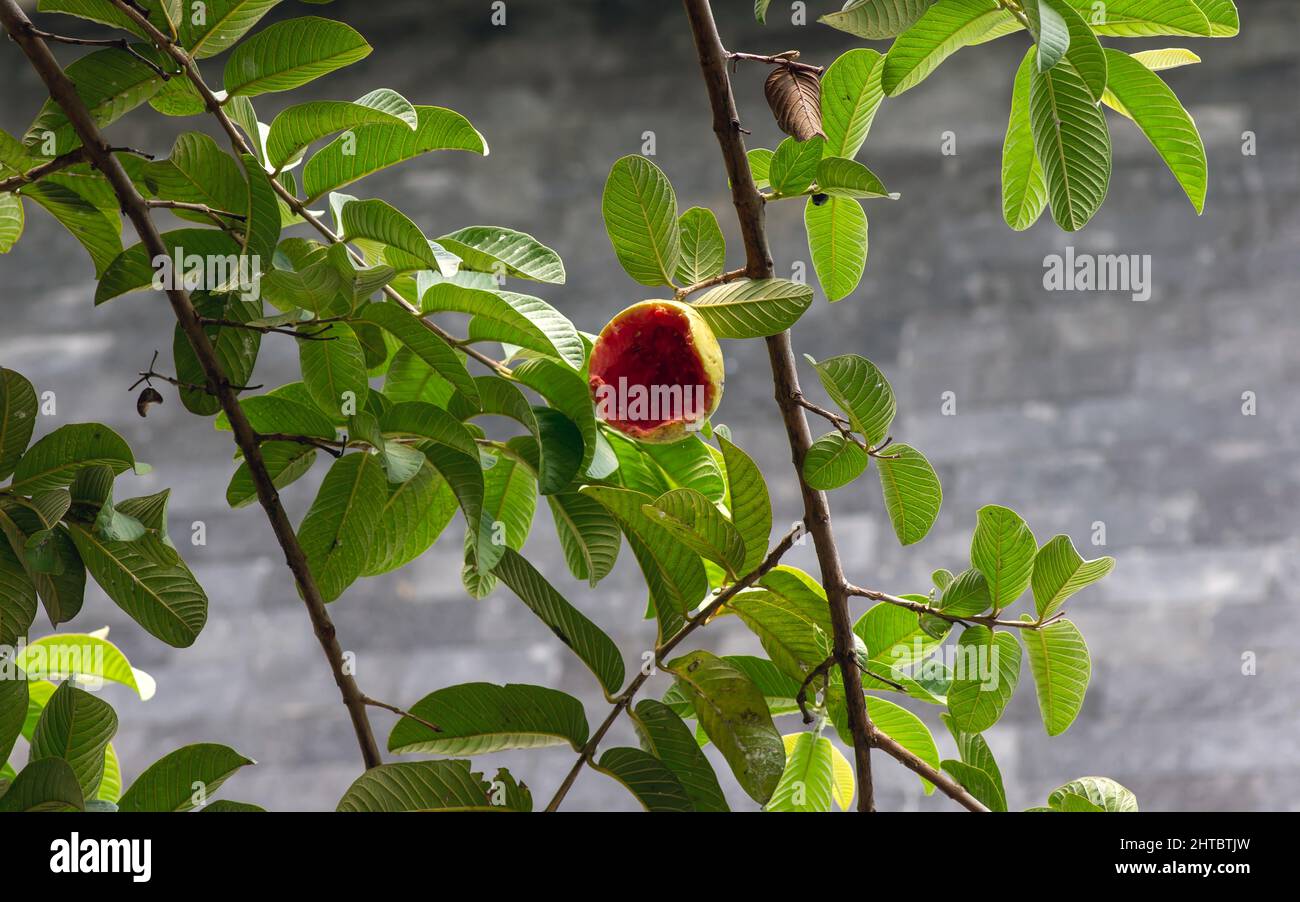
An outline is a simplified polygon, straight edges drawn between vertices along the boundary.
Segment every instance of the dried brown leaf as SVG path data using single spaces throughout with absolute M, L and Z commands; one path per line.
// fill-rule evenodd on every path
M 820 81 L 817 75 L 807 70 L 784 65 L 774 67 L 765 84 L 765 94 L 779 127 L 785 132 L 801 142 L 823 134 L 820 110 Z

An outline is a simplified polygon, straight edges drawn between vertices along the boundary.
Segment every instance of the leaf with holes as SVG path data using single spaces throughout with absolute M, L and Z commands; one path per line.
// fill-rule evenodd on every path
M 766 804 L 775 790 L 785 766 L 785 754 L 782 740 L 773 723 L 761 690 L 741 671 L 727 662 L 705 651 L 695 651 L 666 663 L 665 668 L 676 678 L 677 684 L 691 701 L 701 725 L 709 738 L 720 750 L 746 793 L 760 804 Z

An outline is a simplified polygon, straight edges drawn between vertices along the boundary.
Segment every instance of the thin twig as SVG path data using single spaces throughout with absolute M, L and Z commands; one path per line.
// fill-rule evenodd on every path
M 324 451 L 336 458 L 341 458 L 349 446 L 349 441 L 346 436 L 341 440 L 334 440 L 324 439 L 314 436 L 292 433 L 255 433 L 254 436 L 258 445 L 271 442 L 284 442 L 308 445 Z
M 152 380 L 157 379 L 175 387 L 217 396 L 217 392 L 208 385 L 186 382 L 178 379 L 155 371 L 154 368 L 160 352 L 155 351 L 149 369 L 138 373 L 139 379 L 130 386 L 127 391 L 133 391 L 142 383 L 152 386 Z M 245 391 L 261 389 L 263 385 L 237 385 L 227 382 L 226 384 L 232 391 Z
M 796 702 L 802 715 L 803 723 L 810 724 L 814 723 L 814 718 L 807 708 L 807 695 L 812 683 L 819 677 L 825 677 L 823 692 L 829 682 L 829 670 L 836 662 L 835 656 L 831 655 L 810 672 L 806 676 L 796 696 Z
M 368 705 L 390 711 L 404 718 L 408 718 L 435 732 L 442 732 L 442 728 L 434 723 L 411 713 L 398 707 L 369 697 L 370 696 L 363 696 L 364 703 Z
M 719 285 L 729 283 L 745 277 L 748 269 L 743 267 L 738 269 L 726 272 L 714 277 L 686 286 L 676 289 L 675 296 L 677 300 L 683 300 L 695 292 Z
M 991 615 L 952 615 L 934 607 L 877 591 L 847 584 L 846 589 L 850 595 L 886 603 L 906 609 L 920 615 L 929 615 L 951 623 L 966 626 L 973 624 L 983 625 L 991 628 L 997 626 L 1034 631 L 1038 631 L 1064 617 L 1064 612 L 1060 612 L 1043 621 L 1019 621 L 1000 619 L 996 613 Z
M 41 39 L 70 45 L 114 47 L 127 53 L 146 65 L 165 81 L 169 79 L 172 73 L 168 73 L 156 63 L 141 54 L 131 46 L 130 41 L 124 38 L 96 39 L 80 38 L 56 34 L 36 28 L 29 24 L 28 29 L 30 34 Z
M 335 336 L 324 334 L 330 331 L 328 323 L 342 320 L 333 318 L 326 320 L 307 320 L 295 326 L 277 326 L 244 322 L 236 320 L 206 317 L 200 317 L 204 325 L 258 332 L 262 334 L 277 334 L 286 335 L 299 340 L 320 341 L 335 341 Z M 314 332 L 300 332 L 301 327 L 321 325 L 321 328 Z
M 813 440 L 802 408 L 793 400 L 800 395 L 796 362 L 788 330 L 766 339 L 774 386 L 774 395 L 784 421 L 794 469 L 799 482 L 807 525 L 812 535 L 831 617 L 833 648 L 843 679 L 858 782 L 860 811 L 875 810 L 870 757 L 871 726 L 856 660 L 855 643 L 842 564 L 832 531 L 829 505 L 824 494 L 809 487 L 802 477 L 802 466 Z M 745 249 L 748 277 L 756 279 L 773 278 L 774 269 L 764 223 L 764 201 L 754 182 L 742 133 L 736 128 L 739 118 L 727 69 L 728 55 L 721 41 L 708 0 L 684 0 L 713 116 L 713 128 L 724 160 Z
M 751 586 L 775 567 L 803 530 L 801 523 L 784 536 L 757 568 L 718 594 L 712 602 L 691 618 L 669 639 L 655 649 L 655 666 L 661 666 L 664 657 L 699 627 L 703 625 L 735 595 Z M 557 810 L 585 764 L 593 760 L 600 742 L 621 713 L 628 707 L 639 689 L 652 675 L 643 668 L 616 700 L 612 710 L 581 750 L 575 762 L 546 808 L 549 813 Z
M 727 60 L 732 62 L 741 61 L 749 61 L 772 65 L 780 65 L 788 68 L 801 70 L 820 75 L 824 71 L 824 67 L 798 62 L 799 51 L 787 51 L 783 53 L 774 55 L 764 55 L 740 52 L 733 52 L 727 51 L 725 55 Z
M 299 589 L 315 632 L 350 716 L 366 768 L 380 765 L 383 760 L 369 723 L 366 707 L 336 635 L 336 631 L 293 525 L 280 501 L 253 429 L 230 384 L 186 289 L 174 286 L 165 292 L 178 324 L 201 367 L 208 384 L 214 387 L 248 467 L 259 499 Z M 167 256 L 169 252 L 151 216 L 150 210 L 118 159 L 110 153 L 96 123 L 76 89 L 44 41 L 28 32 L 31 23 L 15 0 L 0 0 L 0 22 L 21 48 L 45 84 L 54 102 L 62 109 L 98 170 L 107 178 L 125 215 L 131 220 L 150 258 Z M 137 22 L 148 22 L 137 9 L 115 0 L 119 9 L 128 10 Z
M 232 219 L 240 221 L 246 221 L 245 215 L 214 208 L 204 204 L 174 200 L 160 199 L 147 199 L 146 204 L 152 208 L 160 208 L 182 210 L 204 214 L 219 221 L 221 218 Z
M 845 439 L 857 445 L 868 455 L 878 459 L 891 460 L 898 459 L 900 455 L 884 455 L 880 453 L 893 442 L 892 437 L 887 437 L 878 445 L 870 445 L 858 436 L 853 430 L 850 421 L 841 415 L 809 401 L 800 393 L 792 400 L 799 406 L 810 412 L 827 419 L 841 434 Z

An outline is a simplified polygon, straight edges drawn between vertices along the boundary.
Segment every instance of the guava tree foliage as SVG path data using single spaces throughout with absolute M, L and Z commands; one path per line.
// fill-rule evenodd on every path
M 1111 162 L 1101 101 L 1125 112 L 1149 135 L 1200 209 L 1205 155 L 1181 128 L 1189 120 L 1153 71 L 1159 60 L 1101 50 L 1097 34 L 1227 34 L 1227 0 L 1116 0 L 1108 20 L 1084 19 L 1070 2 L 856 0 L 827 20 L 870 39 L 897 37 L 888 54 L 854 48 L 824 70 L 797 58 L 726 52 L 706 0 L 684 0 L 745 245 L 745 266 L 734 270 L 714 211 L 680 207 L 668 178 L 644 156 L 617 160 L 604 187 L 603 212 L 613 250 L 632 280 L 666 294 L 654 310 L 682 304 L 719 340 L 765 340 L 805 510 L 802 522 L 775 539 L 767 482 L 732 430 L 705 421 L 666 444 L 596 414 L 590 361 L 600 342 L 520 283 L 564 284 L 560 256 L 531 236 L 500 226 L 465 226 L 431 238 L 393 203 L 356 194 L 365 176 L 437 150 L 487 154 L 487 142 L 462 115 L 379 88 L 357 99 L 289 103 L 267 124 L 253 107 L 260 95 L 292 90 L 366 57 L 372 48 L 347 24 L 308 15 L 253 29 L 277 0 L 40 0 L 38 10 L 90 19 L 116 32 L 63 70 L 47 44 L 87 42 L 35 28 L 12 0 L 0 0 L 0 19 L 51 92 L 26 135 L 0 138 L 0 250 L 11 247 L 32 204 L 52 213 L 87 249 L 97 274 L 96 304 L 149 289 L 164 293 L 177 320 L 173 375 L 143 374 L 177 389 L 183 407 L 233 435 L 239 456 L 226 495 L 234 508 L 259 502 L 282 550 L 352 721 L 366 770 L 340 799 L 339 810 L 533 809 L 529 786 L 502 768 L 490 780 L 463 756 L 568 744 L 578 757 L 546 808 L 557 809 L 585 766 L 621 782 L 649 810 L 726 810 L 725 793 L 704 747 L 713 744 L 741 789 L 768 810 L 872 809 L 870 750 L 884 751 L 969 810 L 1007 809 L 1002 778 L 983 734 L 999 720 L 1028 660 L 1047 732 L 1063 733 L 1080 713 L 1091 667 L 1085 643 L 1063 608 L 1072 595 L 1111 571 L 1112 559 L 1084 560 L 1063 534 L 1040 543 L 1019 514 L 994 504 L 975 512 L 969 561 L 936 561 L 932 587 L 905 586 L 895 594 L 849 582 L 834 542 L 826 494 L 874 469 L 897 540 L 911 546 L 930 532 L 943 498 L 938 478 L 921 451 L 891 439 L 896 402 L 884 373 L 852 352 L 809 361 L 831 406 L 804 398 L 788 330 L 814 301 L 811 287 L 775 277 L 762 220 L 767 203 L 802 196 L 814 268 L 829 301 L 852 294 L 866 265 L 866 201 L 893 197 L 857 156 L 884 96 L 910 88 L 959 47 L 1027 29 L 1033 45 L 1017 78 L 1008 145 L 1008 222 L 1025 228 L 1049 204 L 1062 227 L 1079 228 L 1101 203 Z M 392 571 L 420 556 L 446 531 L 463 547 L 462 583 L 471 598 L 506 589 L 590 670 L 611 708 L 594 730 L 577 698 L 542 685 L 472 683 L 438 688 L 405 708 L 364 695 L 346 664 L 327 609 L 356 581 Z M 129 600 L 164 554 L 165 513 L 140 513 L 104 496 L 78 519 L 44 525 L 144 627 L 175 646 L 174 622 L 154 628 Z M 654 641 L 630 676 L 623 651 L 523 554 L 542 497 L 573 578 L 596 588 L 625 546 L 645 577 Z M 182 130 L 164 160 L 110 144 L 100 131 L 144 103 L 167 117 L 213 116 L 224 140 Z M 787 138 L 775 151 L 746 151 L 727 69 L 746 61 L 770 66 L 766 95 Z M 1102 777 L 1064 783 L 1045 803 L 1049 810 L 1132 810 L 1133 793 Z M 719 656 L 683 643 L 718 617 L 734 617 L 755 634 L 766 656 Z M 67 721 L 71 773 L 107 770 L 106 714 Z M 302 379 L 270 389 L 250 386 L 259 355 L 297 354 Z M 12 538 L 8 580 L 45 598 L 38 551 Z M 68 442 L 47 455 L 73 482 L 106 464 L 97 448 Z M 292 525 L 278 497 L 315 466 L 325 475 L 304 519 Z M 384 764 L 366 713 L 373 705 L 401 714 L 386 746 L 411 760 Z M 77 533 L 114 545 L 123 581 L 101 578 Z M 938 705 L 958 753 L 948 759 L 913 707 Z M 180 577 L 157 582 L 150 595 L 169 613 L 199 589 Z M 638 729 L 640 748 L 599 746 L 623 712 Z M 816 576 L 780 563 L 809 534 L 818 554 Z M 37 772 L 17 805 L 39 808 L 48 781 Z M 224 54 L 221 89 L 210 87 L 198 63 Z M 673 680 L 658 700 L 637 694 L 660 671 Z M 795 714 L 805 727 L 783 736 L 774 719 Z M 826 419 L 831 431 L 813 441 L 806 414 Z M 0 806 L 45 757 L 33 753 Z M 121 213 L 131 220 L 140 243 L 122 242 Z M 151 384 L 139 400 L 142 415 L 162 397 Z M 19 722 L 6 690 L 0 725 Z M 145 527 L 111 533 L 120 513 Z M 183 222 L 160 233 L 155 209 Z M 852 597 L 875 603 L 853 621 Z M 825 732 L 853 749 L 850 764 Z

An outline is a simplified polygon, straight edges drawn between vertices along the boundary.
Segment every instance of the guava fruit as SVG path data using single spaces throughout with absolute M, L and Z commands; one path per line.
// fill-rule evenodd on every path
M 627 436 L 643 443 L 668 443 L 682 439 L 692 431 L 697 431 L 717 408 L 723 391 L 724 369 L 720 345 L 704 318 L 688 304 L 666 300 L 646 300 L 622 310 L 603 328 L 594 345 L 589 366 L 589 383 L 598 418 Z

